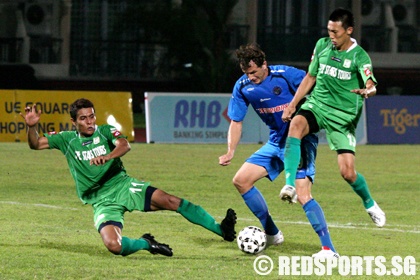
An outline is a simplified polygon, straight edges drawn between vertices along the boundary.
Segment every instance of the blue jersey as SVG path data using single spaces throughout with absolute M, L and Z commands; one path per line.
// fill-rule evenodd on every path
M 284 142 L 287 136 L 289 122 L 282 122 L 282 116 L 283 110 L 288 106 L 301 82 L 306 75 L 305 71 L 293 67 L 281 65 L 269 66 L 269 74 L 264 81 L 259 84 L 252 83 L 245 73 L 236 83 L 233 90 L 232 97 L 229 102 L 228 113 L 229 118 L 234 121 L 242 121 L 245 117 L 250 103 L 254 110 L 264 123 L 269 127 L 270 131 L 269 141 L 276 143 Z

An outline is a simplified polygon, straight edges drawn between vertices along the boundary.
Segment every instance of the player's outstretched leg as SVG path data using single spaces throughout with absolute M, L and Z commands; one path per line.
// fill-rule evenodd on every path
M 160 254 L 162 255 L 171 257 L 173 254 L 172 250 L 169 246 L 169 245 L 157 242 L 154 238 L 150 233 L 146 233 L 148 234 L 145 234 L 141 237 L 148 243 L 150 248 L 148 250 L 150 253 L 155 254 Z
M 224 240 L 231 242 L 235 240 L 236 236 L 235 226 L 237 218 L 236 214 L 234 210 L 229 208 L 227 211 L 226 216 L 221 223 L 220 227 L 221 227 L 222 232 Z
M 213 217 L 204 209 L 200 206 L 190 202 L 185 199 L 181 199 L 180 205 L 176 211 L 182 215 L 185 218 L 192 223 L 199 225 L 209 230 L 222 237 L 228 241 L 234 241 L 235 237 L 232 240 L 231 236 L 226 236 L 228 239 L 225 238 L 223 230 L 221 224 L 217 223 Z M 235 235 L 234 226 L 236 223 L 236 215 L 234 211 L 230 209 L 231 211 L 228 210 L 225 220 L 224 224 L 226 231 L 233 231 L 233 235 Z M 232 235 L 230 232 L 228 235 Z

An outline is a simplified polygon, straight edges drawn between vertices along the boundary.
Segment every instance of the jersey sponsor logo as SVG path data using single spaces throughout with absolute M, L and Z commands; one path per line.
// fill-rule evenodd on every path
M 270 98 L 263 98 L 265 99 L 260 99 L 260 102 L 268 101 L 272 99 Z
M 95 147 L 91 150 L 83 151 L 75 151 L 75 158 L 81 161 L 89 161 L 94 158 L 99 156 L 106 155 L 107 153 L 107 151 L 104 145 L 103 145 Z
M 273 88 L 273 93 L 277 95 L 278 95 L 282 92 L 282 88 L 278 86 L 277 86 Z
M 257 108 L 256 111 L 260 114 L 271 114 L 281 112 L 286 108 L 287 108 L 288 104 L 284 104 L 269 108 Z
M 95 137 L 93 140 L 94 145 L 95 144 L 98 144 L 100 142 L 100 138 L 99 137 Z
M 350 68 L 351 64 L 351 60 L 347 59 L 345 59 L 343 65 L 343 67 L 348 68 Z
M 370 76 L 372 73 L 370 67 L 371 69 L 371 65 L 365 65 L 363 66 L 364 68 L 364 72 L 366 76 Z
M 249 91 L 252 91 L 256 88 L 252 87 L 250 87 L 245 90 Z
M 339 69 L 335 67 L 329 66 L 331 65 L 320 64 L 320 69 L 319 73 L 327 75 L 341 80 L 350 80 L 351 78 L 351 72 L 346 71 Z

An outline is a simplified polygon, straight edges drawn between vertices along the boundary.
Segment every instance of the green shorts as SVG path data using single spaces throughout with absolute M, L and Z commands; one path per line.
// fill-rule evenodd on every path
M 348 114 L 332 108 L 324 106 L 312 100 L 307 100 L 301 107 L 301 109 L 311 111 L 314 115 L 319 128 L 325 130 L 327 139 L 331 150 L 349 150 L 355 152 L 356 148 L 356 141 L 355 132 L 357 123 L 360 117 L 360 114 L 356 116 L 352 116 Z
M 92 205 L 94 216 L 94 224 L 98 231 L 101 225 L 106 222 L 116 222 L 124 224 L 124 213 L 128 211 L 129 212 L 136 210 L 144 212 L 146 211 L 150 211 L 150 205 L 151 197 L 155 189 L 154 187 L 150 186 L 150 182 L 145 182 L 126 176 L 114 187 L 116 191 L 111 195 Z

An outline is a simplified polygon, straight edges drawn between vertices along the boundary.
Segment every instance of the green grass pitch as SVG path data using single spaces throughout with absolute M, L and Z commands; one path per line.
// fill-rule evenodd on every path
M 175 256 L 169 258 L 140 251 L 127 257 L 115 256 L 107 251 L 93 225 L 91 206 L 81 204 L 75 193 L 75 188 L 64 157 L 59 151 L 31 151 L 25 143 L 1 143 L 0 214 L 0 279 L 285 279 L 298 277 L 279 276 L 276 268 L 267 276 L 260 276 L 252 269 L 256 256 L 243 254 L 234 242 L 230 243 L 198 226 L 193 225 L 174 212 L 164 211 L 149 213 L 127 213 L 123 235 L 134 238 L 150 231 L 158 241 L 170 244 Z M 387 225 L 382 229 L 376 228 L 365 211 L 360 200 L 339 175 L 335 154 L 326 145 L 321 145 L 318 152 L 316 181 L 313 190 L 313 195 L 323 208 L 336 249 L 343 256 L 384 256 L 389 260 L 394 256 L 415 256 L 417 263 L 416 277 L 400 276 L 399 279 L 414 279 L 419 277 L 420 243 L 420 221 L 419 217 L 420 193 L 420 145 L 358 145 L 356 162 L 357 170 L 366 177 L 373 197 L 387 214 Z M 154 144 L 132 144 L 132 151 L 122 158 L 128 173 L 136 178 L 151 181 L 153 185 L 170 193 L 187 199 L 202 206 L 220 222 L 228 207 L 235 209 L 238 216 L 237 231 L 248 225 L 262 226 L 248 209 L 230 181 L 245 159 L 261 145 L 240 145 L 232 164 L 227 167 L 218 166 L 218 157 L 226 151 L 226 145 Z M 279 200 L 278 194 L 285 182 L 282 174 L 273 183 L 264 178 L 256 184 L 266 199 L 273 217 L 285 236 L 285 243 L 281 246 L 268 248 L 264 253 L 275 261 L 281 256 L 308 256 L 320 250 L 319 240 L 309 224 L 300 205 L 289 205 Z M 328 279 L 345 279 L 336 272 Z M 360 279 L 383 278 L 378 276 L 351 277 Z M 319 276 L 304 276 L 310 279 L 319 279 Z

